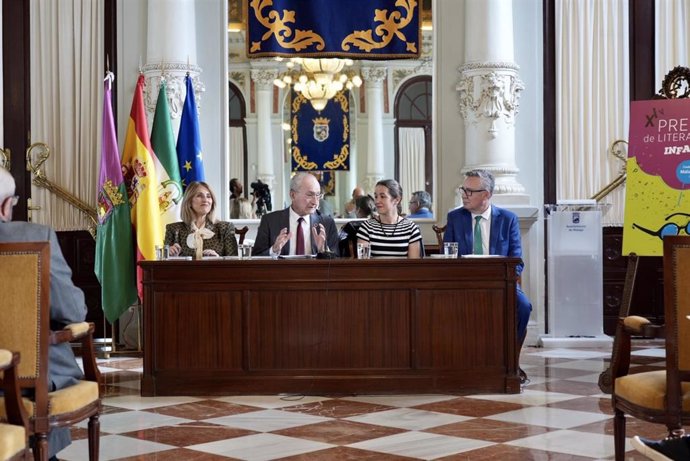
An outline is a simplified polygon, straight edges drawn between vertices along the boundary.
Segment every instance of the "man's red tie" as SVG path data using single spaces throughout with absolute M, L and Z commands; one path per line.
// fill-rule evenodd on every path
M 298 222 L 296 240 L 296 248 L 295 255 L 305 255 L 305 245 L 303 231 L 303 227 L 304 217 L 298 218 Z

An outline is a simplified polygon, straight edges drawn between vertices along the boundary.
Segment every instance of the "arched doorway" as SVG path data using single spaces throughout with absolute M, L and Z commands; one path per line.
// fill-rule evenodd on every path
M 430 76 L 419 76 L 410 79 L 401 86 L 396 96 L 394 109 L 395 113 L 395 176 L 401 184 L 406 195 L 418 190 L 425 190 L 431 194 L 433 190 L 432 135 L 432 80 Z
M 231 82 L 229 82 L 229 105 L 229 128 L 228 137 L 229 141 L 228 148 L 229 170 L 230 178 L 239 178 L 245 186 L 245 193 L 248 186 L 248 173 L 246 123 L 246 105 L 245 100 L 239 88 Z

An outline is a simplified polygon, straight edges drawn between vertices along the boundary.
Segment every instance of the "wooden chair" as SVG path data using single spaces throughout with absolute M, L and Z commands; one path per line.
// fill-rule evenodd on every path
M 244 227 L 235 229 L 235 235 L 239 235 L 239 239 L 238 244 L 242 244 L 248 231 L 248 226 L 244 226 Z
M 436 235 L 437 240 L 440 252 L 443 253 L 443 241 L 444 233 L 446 229 L 446 225 L 442 226 L 432 225 L 432 228 Z
M 23 360 L 18 365 L 19 386 L 33 396 L 31 400 L 24 398 L 24 404 L 30 408 L 28 423 L 29 434 L 34 436 L 33 458 L 38 461 L 48 460 L 48 434 L 53 428 L 68 427 L 88 417 L 89 460 L 97 461 L 99 451 L 100 375 L 97 367 L 93 342 L 94 325 L 84 322 L 69 325 L 60 331 L 50 331 L 50 242 L 33 242 L 28 243 L 0 243 L 0 292 L 3 298 L 0 310 L 3 320 L 0 324 L 0 347 L 20 352 Z M 85 378 L 72 386 L 49 392 L 48 353 L 50 344 L 80 341 Z
M 28 446 L 28 423 L 26 409 L 22 406 L 22 402 L 17 375 L 17 368 L 19 361 L 19 354 L 0 348 L 0 371 L 4 372 L 2 378 L 4 397 L 4 403 L 0 401 L 1 412 L 6 415 L 6 423 L 0 423 L 0 461 L 11 461 L 28 460 L 30 453 Z
M 615 460 L 620 461 L 624 460 L 626 429 L 626 414 L 645 421 L 666 425 L 670 436 L 681 434 L 683 425 L 690 424 L 690 318 L 690 253 L 690 237 L 686 236 L 664 237 L 664 279 L 665 329 L 653 326 L 645 318 L 634 316 L 621 319 L 620 337 L 617 346 L 620 350 L 612 356 L 615 362 L 611 364 L 613 383 L 612 403 L 614 411 L 614 432 Z M 630 341 L 632 335 L 664 336 L 666 345 L 666 370 L 628 374 L 630 361 Z

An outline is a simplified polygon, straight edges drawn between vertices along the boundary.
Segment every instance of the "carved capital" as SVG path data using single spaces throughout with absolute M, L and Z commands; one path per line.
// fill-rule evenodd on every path
M 387 73 L 387 69 L 383 67 L 362 67 L 361 70 L 361 74 L 364 81 L 369 82 L 382 82 L 385 78 Z
M 519 107 L 519 99 L 524 86 L 518 75 L 518 66 L 513 63 L 469 63 L 460 68 L 461 76 L 456 89 L 459 99 L 459 110 L 464 119 L 466 124 L 475 125 L 484 119 L 490 122 L 488 131 L 494 139 L 497 135 L 497 121 L 502 120 L 508 126 L 513 126 Z
M 373 193 L 374 190 L 377 182 L 383 179 L 383 175 L 371 174 L 367 174 L 365 179 L 363 183 L 364 188 L 367 193 Z
M 259 85 L 272 85 L 274 80 L 278 77 L 279 73 L 277 69 L 251 69 L 251 79 Z
M 476 169 L 483 169 L 492 173 L 495 179 L 494 195 L 507 195 L 505 194 L 520 195 L 525 194 L 525 187 L 517 181 L 516 177 L 519 172 L 518 168 L 514 166 L 488 164 L 490 165 L 483 164 L 481 165 L 472 165 L 463 167 L 461 171 L 463 175 L 467 172 Z M 455 203 L 462 203 L 461 197 L 461 192 L 459 186 L 456 190 L 456 199 L 460 201 Z
M 143 67 L 142 71 L 145 77 L 146 85 L 144 91 L 144 102 L 147 112 L 151 113 L 155 112 L 156 105 L 161 81 L 165 79 L 166 85 L 166 90 L 171 118 L 175 119 L 181 116 L 182 109 L 186 95 L 185 83 L 184 78 L 188 73 L 192 79 L 195 95 L 195 100 L 199 113 L 201 108 L 201 98 L 205 90 L 205 86 L 198 77 L 202 69 L 195 65 L 190 65 L 179 63 L 169 63 L 164 62 L 156 64 L 148 64 Z

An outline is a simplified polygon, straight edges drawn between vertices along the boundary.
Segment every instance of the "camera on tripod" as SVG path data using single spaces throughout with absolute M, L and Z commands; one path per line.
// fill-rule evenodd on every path
M 269 185 L 264 183 L 260 180 L 255 181 L 257 182 L 253 182 L 249 185 L 252 189 L 252 194 L 256 199 L 256 205 L 257 209 L 256 213 L 258 219 L 259 218 L 268 212 L 272 211 L 272 207 L 271 194 L 270 190 Z

